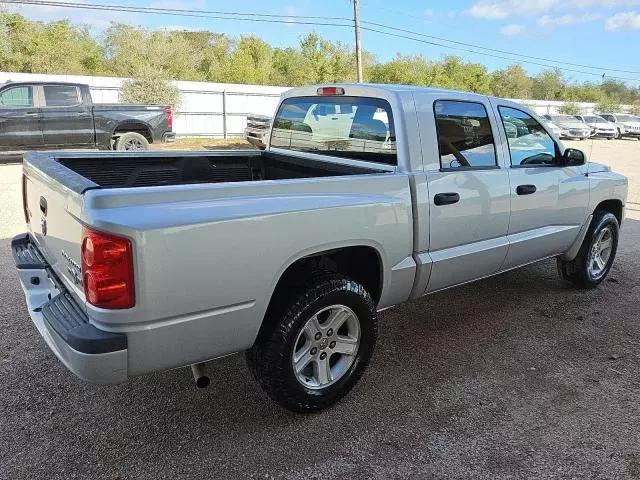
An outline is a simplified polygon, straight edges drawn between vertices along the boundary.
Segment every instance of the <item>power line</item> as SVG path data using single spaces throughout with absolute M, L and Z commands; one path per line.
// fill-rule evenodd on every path
M 597 70 L 606 71 L 635 74 L 640 74 L 640 71 L 634 71 L 608 68 L 568 62 L 559 60 L 556 60 L 513 52 L 476 45 L 426 34 L 410 30 L 369 21 L 363 20 L 362 23 L 391 30 L 437 40 L 474 48 L 476 49 L 489 51 L 504 54 L 533 59 L 548 62 L 557 63 L 584 68 L 588 68 Z
M 144 13 L 162 15 L 172 15 L 197 18 L 210 18 L 253 22 L 326 26 L 352 27 L 352 24 L 334 23 L 338 21 L 352 21 L 352 19 L 341 17 L 332 17 L 264 14 L 187 9 L 183 9 L 152 7 L 138 7 L 123 5 L 82 3 L 41 0 L 4 0 L 5 4 L 34 5 L 65 8 L 136 13 Z M 323 22 L 313 21 L 313 19 L 327 20 L 330 22 Z M 303 21 L 302 19 L 312 19 Z
M 500 55 L 479 51 L 472 50 L 467 48 L 453 46 L 435 42 L 412 37 L 404 35 L 385 31 L 364 26 L 360 29 L 394 37 L 406 39 L 439 47 L 463 51 L 470 53 L 492 57 L 510 61 L 519 61 L 516 59 Z M 580 70 L 563 67 L 559 67 L 555 65 L 546 64 L 529 60 L 522 60 L 521 62 L 549 68 L 557 68 L 564 71 L 602 77 L 601 73 Z M 640 79 L 636 78 L 619 77 L 607 75 L 608 78 L 617 79 L 617 80 L 639 82 Z M 362 22 L 366 24 L 370 22 Z

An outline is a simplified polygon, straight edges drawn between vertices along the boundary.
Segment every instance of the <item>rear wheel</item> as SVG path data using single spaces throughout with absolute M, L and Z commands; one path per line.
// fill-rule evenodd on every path
M 578 287 L 587 289 L 596 287 L 603 281 L 611 269 L 617 250 L 619 234 L 619 225 L 616 217 L 611 213 L 598 211 L 594 217 L 577 256 L 573 261 L 558 260 L 559 270 L 563 278 L 571 282 Z
M 127 132 L 120 135 L 116 143 L 116 150 L 123 151 L 149 150 L 149 143 L 147 139 L 142 135 L 136 132 Z
M 271 308 L 254 346 L 246 354 L 247 361 L 254 376 L 269 396 L 284 407 L 294 412 L 316 412 L 332 405 L 348 393 L 361 377 L 372 355 L 377 336 L 376 308 L 372 298 L 362 285 L 344 276 L 332 274 L 321 274 L 300 291 L 285 308 Z

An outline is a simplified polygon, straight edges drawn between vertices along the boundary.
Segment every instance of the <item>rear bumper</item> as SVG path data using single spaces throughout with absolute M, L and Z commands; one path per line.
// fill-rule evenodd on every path
M 25 295 L 30 318 L 49 347 L 63 364 L 78 377 L 93 383 L 119 383 L 128 379 L 127 367 L 128 355 L 126 335 L 100 330 L 91 324 L 82 306 L 78 304 L 58 279 L 27 233 L 15 237 L 12 241 L 12 250 L 16 266 Z
M 176 133 L 174 132 L 167 132 L 163 134 L 162 138 L 162 142 L 165 143 L 172 143 L 176 141 Z

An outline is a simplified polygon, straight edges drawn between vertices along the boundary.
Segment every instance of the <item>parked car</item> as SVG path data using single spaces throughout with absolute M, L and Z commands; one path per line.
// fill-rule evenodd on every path
M 245 350 L 249 368 L 267 393 L 284 407 L 299 412 L 317 411 L 338 401 L 356 384 L 370 360 L 377 339 L 377 311 L 432 293 L 548 258 L 557 258 L 560 275 L 580 288 L 594 288 L 607 276 L 615 257 L 627 194 L 627 179 L 603 165 L 587 162 L 582 151 L 561 146 L 541 125 L 539 118 L 525 107 L 511 101 L 469 93 L 407 86 L 345 84 L 294 88 L 282 95 L 266 150 L 187 152 L 29 152 L 23 160 L 23 208 L 29 232 L 14 238 L 11 246 L 31 318 L 44 340 L 66 366 L 79 377 L 95 383 L 118 383 L 132 376 L 190 365 L 198 386 L 207 384 L 203 361 Z M 342 117 L 334 130 L 317 132 L 308 124 L 321 111 L 352 115 L 351 122 Z M 507 136 L 502 120 L 518 119 L 517 137 Z
M 76 148 L 90 148 L 124 150 L 147 150 L 151 142 L 171 142 L 176 139 L 172 129 L 172 109 L 167 105 L 93 104 L 88 84 L 45 82 L 11 82 L 0 85 L 0 151 L 19 151 L 43 149 Z
M 550 120 L 543 117 L 542 116 L 541 121 L 541 122 L 544 127 L 546 127 L 547 130 L 558 138 L 560 138 L 562 132 L 561 128 L 554 123 Z
M 606 120 L 614 124 L 617 129 L 617 138 L 629 137 L 636 138 L 640 138 L 640 118 L 629 114 L 611 113 L 600 113 L 599 115 Z
M 247 125 L 245 131 L 245 139 L 251 144 L 261 149 L 266 148 L 266 141 L 270 131 L 271 121 L 271 117 L 263 115 L 253 114 L 249 114 L 247 117 Z
M 580 121 L 592 129 L 592 137 L 599 137 L 606 138 L 610 140 L 616 137 L 618 133 L 615 124 L 612 123 L 597 115 L 576 115 L 575 117 Z
M 560 114 L 555 114 L 551 115 L 544 115 L 544 118 L 552 122 L 560 128 L 560 138 L 565 138 L 583 140 L 590 137 L 592 133 L 592 129 L 574 117 L 575 116 Z

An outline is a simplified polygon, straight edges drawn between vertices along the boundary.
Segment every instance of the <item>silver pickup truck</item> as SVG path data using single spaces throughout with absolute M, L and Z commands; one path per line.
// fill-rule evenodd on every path
M 517 103 L 475 94 L 416 87 L 342 84 L 296 88 L 285 93 L 277 110 L 266 150 L 190 152 L 27 153 L 24 160 L 23 197 L 29 232 L 13 239 L 12 247 L 31 318 L 49 347 L 74 374 L 90 382 L 113 383 L 154 371 L 191 366 L 199 383 L 205 385 L 202 362 L 245 350 L 248 366 L 266 392 L 284 407 L 299 412 L 316 411 L 335 403 L 355 385 L 371 359 L 377 335 L 376 312 L 411 299 L 555 256 L 562 277 L 581 288 L 594 288 L 605 278 L 614 260 L 627 196 L 627 179 L 600 164 L 588 163 L 582 151 L 566 148 L 548 132 L 535 114 Z

